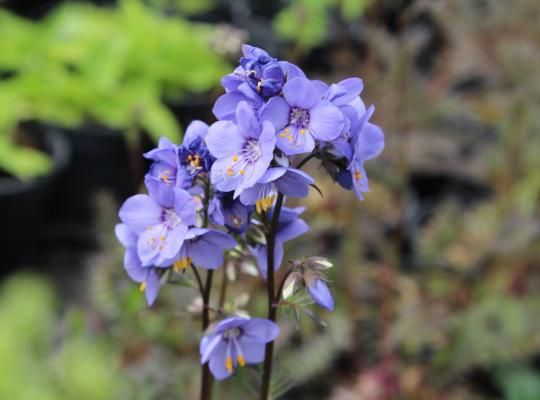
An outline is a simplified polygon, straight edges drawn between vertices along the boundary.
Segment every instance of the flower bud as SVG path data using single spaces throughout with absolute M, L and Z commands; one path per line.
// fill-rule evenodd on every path
M 333 267 L 332 263 L 329 259 L 322 257 L 317 256 L 313 256 L 308 258 L 306 262 L 306 266 L 310 269 L 314 270 L 319 271 L 325 270 Z
M 295 294 L 295 293 L 298 289 L 299 288 L 302 281 L 302 277 L 300 273 L 296 272 L 292 272 L 287 278 L 285 282 L 283 287 L 282 294 L 283 299 L 286 299 Z

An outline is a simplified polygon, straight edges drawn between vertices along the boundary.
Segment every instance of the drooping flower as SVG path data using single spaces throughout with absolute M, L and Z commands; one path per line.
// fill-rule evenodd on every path
M 182 181 L 182 187 L 187 189 L 192 186 L 192 182 L 200 173 L 209 172 L 212 164 L 215 159 L 210 153 L 206 147 L 204 140 L 208 131 L 208 125 L 201 121 L 193 121 L 188 126 L 185 133 L 182 145 L 178 147 L 178 158 L 180 166 L 178 175 L 178 179 Z
M 161 284 L 158 269 L 153 267 L 143 267 L 137 253 L 137 247 L 138 235 L 124 224 L 117 224 L 115 228 L 115 234 L 118 239 L 125 248 L 124 261 L 124 267 L 129 277 L 134 281 L 140 284 L 139 289 L 146 294 L 145 295 L 148 306 L 151 306 L 155 301 Z
M 310 229 L 303 219 L 298 218 L 304 211 L 306 207 L 301 207 L 293 208 L 283 207 L 279 216 L 278 224 L 276 230 L 274 258 L 274 269 L 278 269 L 282 262 L 284 251 L 283 247 L 285 242 L 292 240 L 306 233 Z M 258 245 L 250 249 L 257 259 L 257 263 L 262 277 L 266 280 L 267 272 L 267 245 Z M 271 211 L 268 216 L 271 220 L 273 214 Z
M 243 190 L 254 185 L 264 174 L 272 161 L 275 142 L 274 128 L 267 120 L 261 124 L 247 103 L 242 101 L 238 106 L 236 112 L 236 123 L 229 121 L 218 121 L 210 127 L 206 140 L 206 144 L 212 155 L 217 158 L 211 169 L 211 181 L 217 189 L 224 192 L 233 191 L 235 199 Z
M 213 375 L 218 381 L 229 377 L 237 366 L 243 366 L 246 364 L 255 364 L 263 361 L 266 344 L 276 339 L 279 334 L 279 327 L 272 321 L 261 318 L 249 318 L 231 317 L 221 321 L 214 327 L 210 333 L 202 338 L 200 345 L 201 364 L 209 363 L 209 368 Z
M 214 224 L 226 227 L 231 233 L 241 234 L 246 231 L 249 223 L 250 208 L 241 203 L 239 199 L 233 199 L 233 192 L 215 192 L 210 202 L 208 210 L 210 219 Z
M 183 189 L 174 188 L 172 202 L 170 196 L 160 196 L 161 192 L 153 192 L 150 186 L 149 190 L 152 195 L 139 194 L 126 199 L 119 212 L 120 219 L 130 229 L 139 235 L 137 247 L 137 252 L 143 266 L 162 264 L 165 260 L 173 258 L 181 248 L 189 227 L 195 223 L 196 217 L 195 205 L 191 195 Z
M 158 147 L 144 154 L 144 157 L 153 161 L 148 172 L 145 176 L 145 185 L 153 188 L 156 192 L 160 192 L 159 196 L 172 198 L 174 195 L 172 190 L 176 187 L 182 187 L 182 179 L 178 179 L 179 167 L 178 154 L 177 156 L 178 147 L 167 139 L 162 137 L 159 141 Z
M 309 185 L 313 184 L 314 180 L 306 173 L 298 169 L 281 167 L 275 167 L 269 168 L 266 172 L 253 187 L 244 190 L 240 196 L 240 201 L 246 205 L 255 205 L 257 212 L 267 211 L 272 207 L 276 199 L 278 191 L 287 196 L 294 197 L 306 197 L 309 192 Z
M 357 197 L 363 201 L 363 197 L 362 193 L 369 191 L 367 175 L 364 168 L 363 163 L 379 155 L 384 148 L 384 134 L 379 126 L 366 122 L 359 133 L 354 146 L 354 151 L 351 162 L 348 167 L 348 171 L 352 182 L 352 187 Z
M 311 296 L 318 305 L 330 311 L 334 310 L 334 300 L 328 287 L 326 283 L 322 280 L 318 274 L 311 272 L 305 272 L 304 277 L 307 289 Z
M 315 148 L 315 141 L 330 141 L 338 137 L 345 125 L 345 119 L 339 108 L 323 98 L 325 88 L 315 82 L 303 77 L 298 77 L 288 81 L 283 87 L 283 97 L 273 97 L 260 109 L 260 119 L 271 121 L 276 130 L 277 141 L 276 146 L 287 155 L 291 155 L 310 152 Z
M 236 246 L 236 241 L 226 233 L 218 231 L 202 228 L 192 228 L 187 233 L 183 244 L 178 253 L 172 261 L 166 261 L 165 264 L 172 265 L 175 272 L 185 270 L 192 262 L 195 266 L 207 269 L 215 269 L 220 267 L 223 263 L 223 252 Z

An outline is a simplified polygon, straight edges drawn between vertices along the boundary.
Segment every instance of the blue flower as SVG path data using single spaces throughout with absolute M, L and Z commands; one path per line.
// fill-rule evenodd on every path
M 124 267 L 129 277 L 136 282 L 140 284 L 140 290 L 145 293 L 147 303 L 149 307 L 155 302 L 161 284 L 158 269 L 153 267 L 142 267 L 141 261 L 138 256 L 137 249 L 138 235 L 124 224 L 117 224 L 115 228 L 115 233 L 118 239 L 125 248 L 124 261 Z
M 309 192 L 309 185 L 314 183 L 314 180 L 306 173 L 298 169 L 281 167 L 268 168 L 266 172 L 253 187 L 244 190 L 240 196 L 240 201 L 246 205 L 255 205 L 257 212 L 266 211 L 272 207 L 279 191 L 286 196 L 297 197 L 306 197 Z
M 172 260 L 168 260 L 163 263 L 166 265 L 172 265 L 175 272 L 185 270 L 192 262 L 195 266 L 207 269 L 216 269 L 223 265 L 223 252 L 236 246 L 236 241 L 226 233 L 214 230 L 199 228 L 191 228 L 187 233 L 183 244 L 178 253 Z
M 218 121 L 210 127 L 206 140 L 206 144 L 212 155 L 217 158 L 211 169 L 211 181 L 217 190 L 226 192 L 234 190 L 235 199 L 244 189 L 254 186 L 267 170 L 273 157 L 275 142 L 274 130 L 272 124 L 268 122 L 260 123 L 253 111 L 246 102 L 241 102 L 236 109 L 236 123 L 229 121 Z
M 210 333 L 202 338 L 200 345 L 201 364 L 209 363 L 210 371 L 217 380 L 222 380 L 230 376 L 234 371 L 237 366 L 243 367 L 246 364 L 254 364 L 263 362 L 266 344 L 276 339 L 279 334 L 279 328 L 274 322 L 261 318 L 249 318 L 231 317 L 221 321 L 212 329 Z
M 338 137 L 345 125 L 345 119 L 339 108 L 323 98 L 325 87 L 315 81 L 311 81 L 303 77 L 298 77 L 288 81 L 283 88 L 283 97 L 272 97 L 260 110 L 260 117 L 263 121 L 267 120 L 272 122 L 276 130 L 277 140 L 276 146 L 287 155 L 291 155 L 310 152 L 314 150 L 316 141 L 329 141 Z
M 307 289 L 311 296 L 318 305 L 330 311 L 334 310 L 334 300 L 328 287 L 324 281 L 316 273 L 310 272 L 304 273 L 304 278 L 306 285 Z
M 163 264 L 165 260 L 175 257 L 182 245 L 190 226 L 195 224 L 196 217 L 195 204 L 190 194 L 182 189 L 174 188 L 172 200 L 169 196 L 161 196 L 161 192 L 149 192 L 153 195 L 138 194 L 127 199 L 122 206 L 119 212 L 120 219 L 131 230 L 138 234 L 137 253 L 143 266 Z
M 208 210 L 210 219 L 214 224 L 226 227 L 230 232 L 238 234 L 244 233 L 247 229 L 249 221 L 249 216 L 251 211 L 249 207 L 241 203 L 239 199 L 233 199 L 233 192 L 215 192 L 210 202 Z
M 201 121 L 193 121 L 187 127 L 182 145 L 178 149 L 178 157 L 180 166 L 180 170 L 178 174 L 183 183 L 182 187 L 187 189 L 192 186 L 193 180 L 201 173 L 209 172 L 212 165 L 215 159 L 210 153 L 206 147 L 204 140 L 208 131 L 208 125 Z

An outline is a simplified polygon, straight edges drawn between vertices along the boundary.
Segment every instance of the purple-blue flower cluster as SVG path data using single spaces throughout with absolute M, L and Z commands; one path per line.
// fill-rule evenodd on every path
M 240 64 L 234 72 L 221 79 L 226 92 L 217 101 L 212 111 L 219 120 L 210 127 L 207 142 L 210 153 L 219 159 L 212 167 L 212 183 L 221 191 L 234 191 L 234 198 L 240 196 L 240 201 L 247 205 L 255 204 L 258 211 L 270 208 L 274 201 L 276 192 L 280 191 L 288 196 L 302 197 L 307 195 L 307 190 L 313 179 L 306 174 L 291 167 L 294 155 L 315 153 L 338 169 L 331 174 L 344 188 L 353 189 L 359 199 L 369 189 L 364 163 L 380 154 L 384 147 L 384 135 L 379 127 L 369 122 L 374 110 L 373 105 L 367 109 L 360 97 L 364 82 L 358 78 L 351 78 L 329 85 L 321 81 L 308 79 L 303 71 L 293 64 L 275 59 L 263 50 L 245 44 Z
M 270 282 L 284 260 L 284 244 L 308 232 L 309 227 L 301 217 L 305 207 L 289 208 L 284 205 L 287 197 L 306 197 L 316 181 L 301 168 L 311 158 L 320 159 L 324 168 L 342 187 L 353 190 L 360 200 L 369 189 L 364 163 L 380 154 L 385 146 L 382 129 L 370 121 L 375 107 L 366 107 L 360 97 L 364 82 L 358 78 L 349 78 L 330 85 L 317 80 L 310 80 L 302 70 L 293 64 L 274 58 L 261 48 L 243 45 L 243 55 L 237 68 L 221 80 L 225 92 L 214 104 L 213 111 L 218 121 L 209 126 L 201 121 L 194 121 L 187 127 L 182 144 L 178 145 L 162 138 L 157 147 L 143 155 L 152 162 L 144 181 L 147 194 L 137 194 L 127 199 L 119 211 L 121 223 L 116 226 L 116 236 L 125 249 L 124 266 L 129 277 L 139 283 L 149 306 L 155 302 L 161 285 L 193 266 L 202 295 L 212 287 L 204 288 L 196 267 L 212 270 L 223 266 L 225 251 L 235 248 L 234 255 L 256 259 L 261 278 Z M 215 379 L 223 379 L 231 375 L 237 366 L 264 361 L 266 344 L 275 340 L 280 328 L 270 319 L 238 317 L 234 315 L 215 322 L 206 332 L 200 343 L 201 364 L 207 364 Z M 333 265 L 323 257 L 310 257 L 300 262 L 290 262 L 289 270 L 284 273 L 280 290 L 289 294 L 304 289 L 322 309 L 333 310 L 334 303 L 324 271 Z M 208 314 L 210 307 L 205 303 L 203 312 Z M 218 310 L 216 316 L 222 316 L 225 310 Z M 277 291 L 276 299 L 286 295 Z

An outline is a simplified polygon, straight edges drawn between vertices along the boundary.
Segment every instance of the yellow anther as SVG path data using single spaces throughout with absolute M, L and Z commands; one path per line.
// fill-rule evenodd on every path
M 233 162 L 237 162 L 238 161 L 238 157 L 235 153 L 232 158 Z
M 233 361 L 231 357 L 229 355 L 226 359 L 225 365 L 227 370 L 229 373 L 233 372 Z
M 245 174 L 245 170 L 241 169 L 240 168 L 239 173 L 240 175 L 244 175 Z
M 301 134 L 305 134 L 306 130 L 305 132 L 305 129 L 302 129 L 298 132 Z
M 286 128 L 285 131 L 286 133 L 290 133 L 290 129 L 288 128 Z
M 160 238 L 161 241 L 165 241 L 166 239 L 166 238 L 163 234 Z
M 283 131 L 281 134 L 280 132 L 280 137 L 283 138 L 287 137 L 286 136 L 286 135 Z
M 177 273 L 181 271 L 183 269 L 183 265 L 182 260 L 175 260 L 173 264 L 173 271 Z
M 188 155 L 187 158 L 188 161 L 191 161 L 193 159 L 192 155 Z
M 354 174 L 355 181 L 356 180 L 358 181 L 362 179 L 362 175 L 361 174 L 357 169 Z
M 146 282 L 143 281 L 140 285 L 139 288 L 140 291 L 143 292 L 145 291 L 146 287 Z
M 292 135 L 289 135 L 287 138 L 288 141 L 292 142 L 293 138 Z
M 259 212 L 259 215 L 262 211 L 261 204 L 261 200 L 257 200 L 256 203 L 256 210 L 258 214 Z
M 234 171 L 233 170 L 229 168 L 227 171 L 227 173 L 229 176 L 233 176 L 234 175 Z
M 238 355 L 237 358 L 238 364 L 239 364 L 241 368 L 242 367 L 245 365 L 245 360 L 243 356 L 242 355 Z
M 263 79 L 262 79 L 258 82 L 257 87 L 257 91 L 260 92 L 261 90 L 261 86 L 263 82 Z
M 162 249 L 163 251 L 163 247 L 165 246 L 161 245 L 159 247 L 160 252 Z
M 146 229 L 148 230 L 152 230 L 152 226 L 149 225 L 149 227 L 148 225 Z

